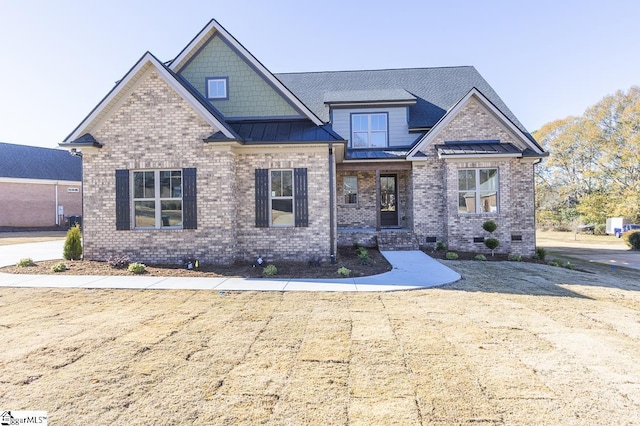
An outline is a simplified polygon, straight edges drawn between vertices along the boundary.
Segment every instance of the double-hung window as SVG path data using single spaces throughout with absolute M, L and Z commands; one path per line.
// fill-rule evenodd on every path
M 294 169 L 255 169 L 255 225 L 260 228 L 305 227 L 309 226 L 307 168 L 296 168 Z
M 497 167 L 492 169 L 464 169 L 458 171 L 458 213 L 463 214 L 498 213 L 498 202 L 499 192 L 498 171 Z
M 152 171 L 133 171 L 133 220 L 134 228 L 159 228 L 172 227 L 177 228 L 182 227 L 183 222 L 182 189 L 182 170 L 154 170 Z
M 352 148 L 380 148 L 388 146 L 388 118 L 387 113 L 353 113 L 351 117 L 352 138 L 351 145 Z
M 270 226 L 294 226 L 294 213 L 293 190 L 293 170 L 270 170 L 270 186 L 271 192 L 270 197 L 271 215 Z

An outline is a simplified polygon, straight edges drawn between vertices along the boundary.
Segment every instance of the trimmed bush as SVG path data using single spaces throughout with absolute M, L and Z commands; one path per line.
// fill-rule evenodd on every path
M 508 260 L 511 261 L 515 261 L 519 262 L 522 261 L 522 256 L 519 254 L 512 253 L 514 254 L 508 254 Z
M 63 250 L 63 258 L 67 260 L 80 260 L 82 255 L 83 251 L 81 240 L 80 226 L 77 223 L 74 227 L 70 228 L 67 234 Z
M 349 277 L 351 272 L 351 270 L 345 267 L 342 267 L 337 270 L 337 272 L 338 274 L 343 277 Z
M 565 268 L 569 269 L 574 270 L 576 269 L 575 265 L 574 265 L 568 261 L 561 265 Z
M 442 242 L 437 242 L 436 246 L 436 250 L 439 251 L 447 250 L 446 249 L 446 244 L 445 244 Z
M 631 231 L 633 232 L 628 232 L 623 235 L 623 238 L 625 242 L 631 249 L 636 250 L 640 250 L 640 231 Z
M 61 262 L 56 264 L 51 267 L 51 271 L 56 273 L 59 272 L 63 272 L 67 270 L 68 269 L 66 264 Z
M 485 258 L 487 257 L 482 254 L 479 254 L 475 256 L 474 259 L 478 261 L 484 261 L 488 260 Z
M 495 238 L 486 238 L 484 242 L 486 247 L 490 249 L 491 251 L 491 255 L 494 256 L 494 251 L 499 245 L 499 240 Z
M 448 252 L 445 254 L 445 258 L 449 260 L 455 260 L 459 258 L 458 254 L 454 252 Z
M 492 220 L 487 220 L 489 221 L 485 221 L 482 225 L 482 228 L 486 231 L 490 233 L 493 233 L 497 228 L 497 224 Z
M 136 262 L 134 263 L 129 264 L 128 268 L 127 268 L 129 272 L 131 272 L 135 274 L 142 274 L 146 272 L 146 267 L 145 265 L 141 263 Z
M 561 266 L 560 262 L 556 260 L 552 260 L 548 262 L 548 265 L 551 266 L 557 267 Z
M 35 262 L 30 258 L 24 258 L 17 262 L 16 266 L 21 267 L 27 267 L 36 266 Z
M 277 273 L 277 267 L 274 265 L 269 265 L 265 267 L 263 271 L 263 276 L 268 277 L 272 277 L 276 275 Z

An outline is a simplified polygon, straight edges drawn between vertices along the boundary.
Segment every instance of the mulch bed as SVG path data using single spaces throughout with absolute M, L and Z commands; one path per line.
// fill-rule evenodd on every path
M 277 275 L 273 278 L 342 278 L 336 271 L 341 267 L 345 267 L 351 270 L 351 277 L 375 275 L 391 270 L 391 266 L 377 249 L 369 249 L 370 262 L 366 264 L 361 263 L 354 249 L 350 247 L 340 247 L 338 251 L 337 264 L 332 264 L 327 261 L 318 263 L 305 261 L 274 261 L 273 263 L 277 268 Z M 235 277 L 258 278 L 263 276 L 263 266 L 255 266 L 250 262 L 238 262 L 231 265 L 220 265 L 201 264 L 199 270 L 190 270 L 180 265 L 147 265 L 145 276 L 194 277 Z M 26 274 L 52 274 L 51 267 L 61 262 L 65 263 L 69 269 L 57 274 L 80 275 L 134 275 L 126 269 L 118 269 L 111 266 L 106 262 L 84 260 L 78 261 L 53 260 L 36 262 L 36 266 L 28 267 L 21 267 L 13 266 L 0 269 L 0 271 L 7 273 Z

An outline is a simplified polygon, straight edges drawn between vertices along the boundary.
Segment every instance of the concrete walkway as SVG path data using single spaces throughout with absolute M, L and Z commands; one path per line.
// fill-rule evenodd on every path
M 147 289 L 152 290 L 175 289 L 233 291 L 339 291 L 360 292 L 409 290 L 433 287 L 455 282 L 461 278 L 459 274 L 420 251 L 383 251 L 382 254 L 394 268 L 389 272 L 373 276 L 342 279 L 251 279 L 230 277 L 210 278 L 126 276 L 86 276 L 57 274 L 47 275 L 0 274 L 0 287 L 19 287 L 117 289 Z M 63 241 L 0 246 L 0 266 L 14 265 L 20 258 L 31 257 L 34 261 L 60 259 L 62 251 Z

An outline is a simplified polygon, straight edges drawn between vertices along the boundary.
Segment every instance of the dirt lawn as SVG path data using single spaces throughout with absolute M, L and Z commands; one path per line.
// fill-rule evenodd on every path
M 0 354 L 0 410 L 47 410 L 52 425 L 69 424 L 109 425 L 114 424 L 228 424 L 417 425 L 422 424 L 613 425 L 640 424 L 640 272 L 586 265 L 597 273 L 584 273 L 544 265 L 510 262 L 447 261 L 465 277 L 453 285 L 421 291 L 361 294 L 343 293 L 86 290 L 62 289 L 0 289 L 0 329 L 4 347 Z

